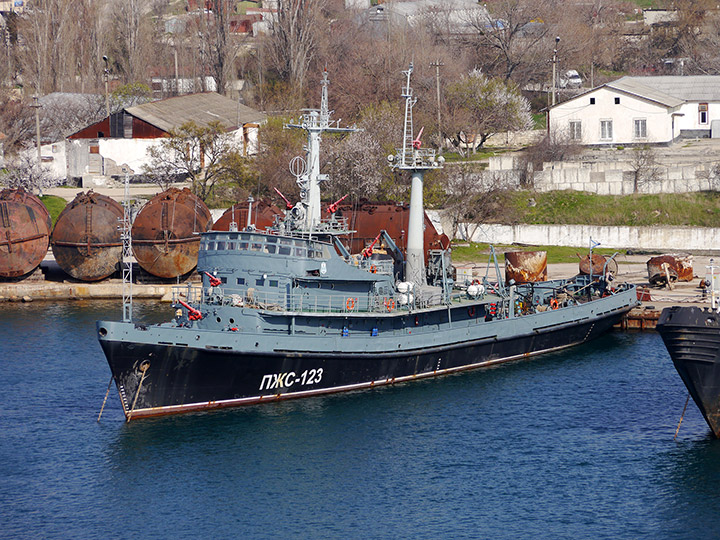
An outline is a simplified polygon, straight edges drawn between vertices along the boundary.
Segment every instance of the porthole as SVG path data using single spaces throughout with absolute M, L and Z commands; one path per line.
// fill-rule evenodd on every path
M 229 320 L 230 324 L 234 324 L 235 320 L 234 322 L 234 318 L 230 318 Z
M 218 318 L 217 316 L 216 320 L 219 324 L 221 322 L 221 318 L 219 316 Z

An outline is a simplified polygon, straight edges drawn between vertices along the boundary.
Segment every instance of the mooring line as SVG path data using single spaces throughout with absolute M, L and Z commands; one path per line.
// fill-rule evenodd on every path
M 688 394 L 684 408 L 678 425 L 673 440 L 675 440 L 677 436 L 684 417 L 685 412 L 690 398 L 690 394 L 688 392 Z
M 99 422 L 105 406 L 113 380 L 112 374 L 107 388 L 107 389 L 102 405 L 99 415 L 98 414 L 97 422 Z
M 126 418 L 126 422 L 130 422 L 139 394 L 139 393 L 145 378 L 150 364 L 143 362 L 139 367 L 140 371 L 142 372 L 142 376 L 138 385 L 133 401 L 132 405 L 128 413 Z

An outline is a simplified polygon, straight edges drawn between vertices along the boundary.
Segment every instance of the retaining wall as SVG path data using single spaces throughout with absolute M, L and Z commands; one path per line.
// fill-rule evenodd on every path
M 456 238 L 485 243 L 504 244 L 550 245 L 580 247 L 589 245 L 590 238 L 607 248 L 628 249 L 648 249 L 668 252 L 705 251 L 720 250 L 720 228 L 664 227 L 591 226 L 587 225 L 527 225 L 461 224 L 455 235 Z M 442 227 L 449 236 L 452 230 Z

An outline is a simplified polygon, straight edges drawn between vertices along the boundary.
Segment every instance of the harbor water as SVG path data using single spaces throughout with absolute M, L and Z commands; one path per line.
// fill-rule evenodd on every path
M 121 317 L 119 302 L 77 302 L 2 304 L 0 322 L 0 538 L 177 538 L 614 538 L 720 538 L 720 447 L 691 400 L 677 438 L 673 438 L 687 395 L 657 334 L 614 332 L 584 346 L 494 368 L 379 389 L 215 412 L 141 420 L 126 425 L 114 385 L 101 421 L 96 420 L 111 375 L 95 335 L 95 320 Z M 136 302 L 135 319 L 153 322 L 172 312 L 170 307 Z

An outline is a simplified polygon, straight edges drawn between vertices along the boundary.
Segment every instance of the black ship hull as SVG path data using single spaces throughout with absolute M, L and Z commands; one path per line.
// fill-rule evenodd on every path
M 226 407 L 310 396 L 392 384 L 483 367 L 561 349 L 588 341 L 608 331 L 628 310 L 622 309 L 582 323 L 562 324 L 543 331 L 537 330 L 508 339 L 499 339 L 495 336 L 412 349 L 408 348 L 351 352 L 276 351 L 271 353 L 241 352 L 219 348 L 194 348 L 189 346 L 157 343 L 143 343 L 104 339 L 100 340 L 119 391 L 124 411 L 128 419 Z
M 716 437 L 720 438 L 720 314 L 707 308 L 674 306 L 663 310 L 658 321 L 657 328 L 667 348 L 675 367 L 693 399 Z

